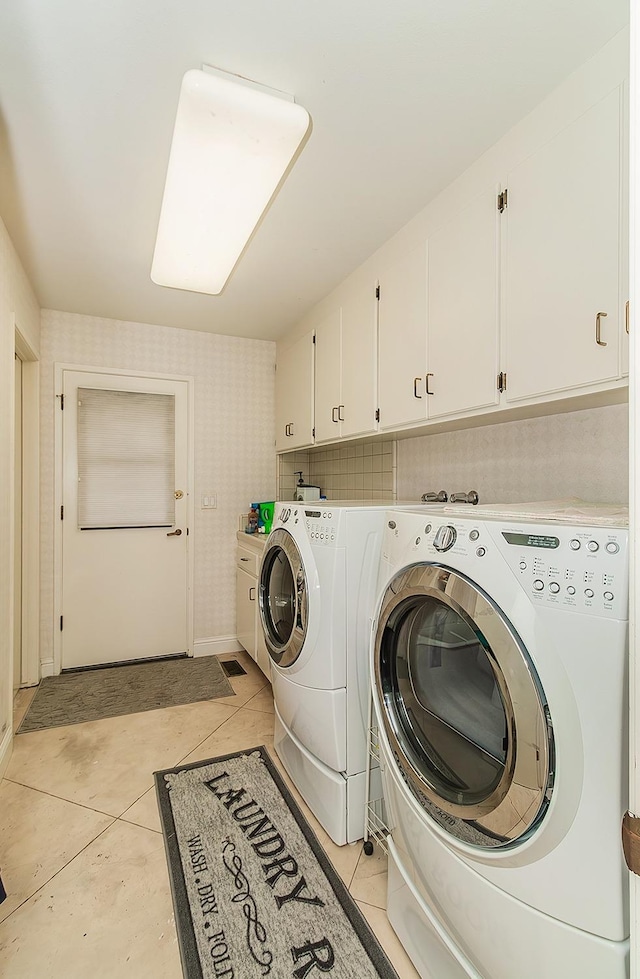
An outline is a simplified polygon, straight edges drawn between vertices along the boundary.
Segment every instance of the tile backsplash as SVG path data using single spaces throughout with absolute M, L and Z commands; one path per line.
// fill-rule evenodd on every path
M 292 499 L 298 478 L 295 471 L 303 471 L 303 482 L 320 486 L 321 494 L 330 500 L 370 500 L 393 501 L 396 497 L 396 444 L 394 440 L 378 440 L 367 443 L 347 443 L 339 446 L 319 447 L 287 454 L 280 457 L 278 499 Z
M 621 404 L 495 424 L 452 432 L 406 438 L 395 441 L 390 439 L 313 448 L 279 457 L 279 499 L 292 499 L 297 478 L 294 473 L 301 470 L 305 482 L 317 485 L 328 499 L 418 500 L 424 492 L 444 490 L 449 494 L 477 490 L 481 503 L 517 503 L 577 496 L 590 502 L 628 503 L 628 405 Z

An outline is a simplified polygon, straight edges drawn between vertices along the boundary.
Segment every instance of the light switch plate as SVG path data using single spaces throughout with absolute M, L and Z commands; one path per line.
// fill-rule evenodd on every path
M 201 509 L 211 509 L 217 507 L 217 499 L 216 494 L 210 494 L 201 496 Z

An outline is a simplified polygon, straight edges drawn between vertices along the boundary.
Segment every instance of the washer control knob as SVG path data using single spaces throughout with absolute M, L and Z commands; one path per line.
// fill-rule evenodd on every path
M 396 523 L 394 520 L 389 520 L 388 523 L 388 527 L 391 529 L 396 529 L 397 524 Z
M 611 591 L 607 591 L 604 593 L 604 597 L 605 601 L 609 602 L 613 601 L 614 597 L 614 595 Z
M 576 591 L 575 587 L 571 585 L 570 584 L 567 588 L 567 593 L 572 596 L 575 595 Z
M 469 539 L 472 541 L 476 541 L 479 537 L 479 531 L 475 529 L 474 529 L 470 531 L 469 535 Z
M 572 539 L 569 545 L 572 550 L 579 550 L 581 546 L 581 545 L 580 541 L 576 539 Z
M 591 588 L 587 588 L 584 593 L 586 597 L 586 598 L 591 599 L 594 597 L 594 592 Z
M 597 552 L 599 549 L 599 544 L 598 542 L 594 540 L 590 540 L 587 545 L 588 550 L 591 552 Z
M 605 547 L 606 551 L 611 554 L 615 554 L 619 552 L 619 544 L 614 541 L 608 541 Z
M 560 587 L 559 583 L 554 581 L 550 583 L 549 588 L 550 592 L 553 594 L 558 594 L 560 590 Z
M 486 554 L 486 550 L 483 546 L 479 546 L 476 550 L 476 554 L 478 557 L 482 557 Z
M 521 562 L 520 560 L 519 566 L 520 570 L 526 570 L 527 566 L 527 565 L 526 561 L 522 560 Z
M 453 546 L 457 538 L 457 533 L 454 527 L 450 525 L 441 525 L 438 529 L 435 535 L 433 543 L 436 550 L 440 552 L 446 552 Z
M 424 531 L 425 534 L 429 534 L 430 533 L 432 529 L 432 525 L 429 523 L 427 524 L 426 525 Z
M 533 586 L 536 591 L 542 591 L 544 588 L 544 583 L 541 579 L 537 579 L 533 581 Z
M 285 523 L 287 522 L 291 514 L 291 512 L 290 508 L 286 508 L 282 511 L 281 516 L 281 520 L 284 524 Z

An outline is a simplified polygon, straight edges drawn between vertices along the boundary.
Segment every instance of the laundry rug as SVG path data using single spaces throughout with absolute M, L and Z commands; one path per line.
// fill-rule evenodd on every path
M 332 866 L 263 746 L 154 774 L 169 868 L 183 970 L 186 979 L 289 979 L 315 979 L 325 974 L 334 979 L 397 979 L 397 975 L 346 888 Z
M 17 733 L 21 734 L 48 728 L 68 725 L 234 695 L 233 690 L 216 656 L 193 658 L 186 657 L 156 660 L 118 666 L 67 673 L 43 679 Z

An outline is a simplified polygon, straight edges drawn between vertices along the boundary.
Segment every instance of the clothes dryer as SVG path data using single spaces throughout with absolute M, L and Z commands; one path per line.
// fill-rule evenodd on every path
M 626 807 L 627 623 L 628 611 L 627 530 L 599 523 L 595 513 L 591 525 L 490 516 L 479 508 L 474 514 L 389 512 L 383 541 L 378 599 L 372 635 L 372 687 L 379 734 L 384 795 L 390 824 L 388 906 L 390 920 L 423 979 L 563 979 L 570 974 L 587 979 L 624 979 L 628 972 L 628 882 L 620 842 L 621 819 Z
M 259 608 L 266 645 L 271 659 L 271 674 L 275 707 L 275 748 L 290 776 L 327 833 L 340 845 L 363 837 L 366 752 L 366 727 L 370 694 L 369 671 L 369 639 L 385 514 L 389 504 L 313 501 L 276 503 L 274 519 L 259 571 Z

